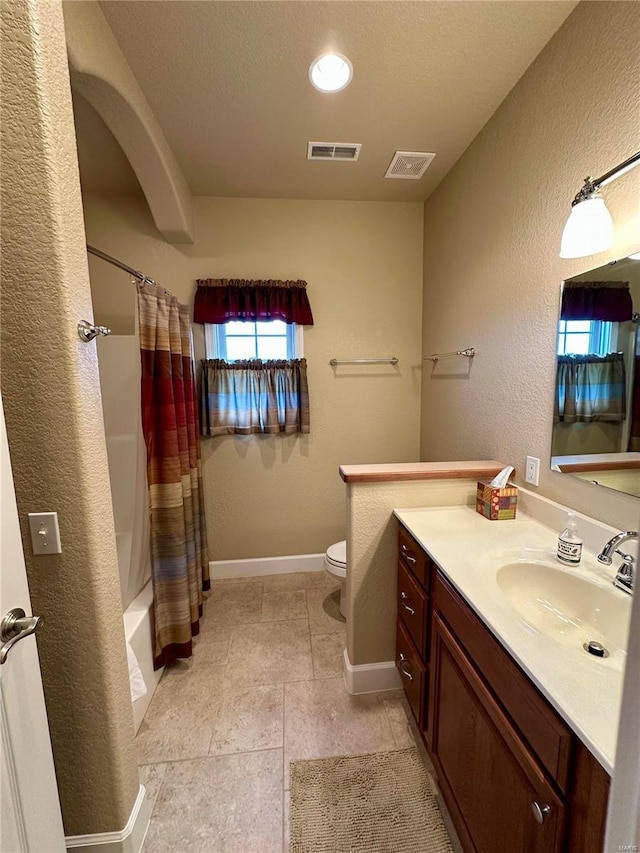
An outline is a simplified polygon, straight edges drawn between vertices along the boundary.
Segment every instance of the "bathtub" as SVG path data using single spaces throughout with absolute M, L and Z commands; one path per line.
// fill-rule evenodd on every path
M 147 689 L 147 694 L 133 703 L 133 712 L 135 731 L 138 731 L 156 688 L 162 675 L 163 669 L 153 670 L 153 650 L 151 613 L 153 597 L 152 583 L 149 581 L 123 614 L 125 635 L 126 639 L 131 645 L 138 661 Z

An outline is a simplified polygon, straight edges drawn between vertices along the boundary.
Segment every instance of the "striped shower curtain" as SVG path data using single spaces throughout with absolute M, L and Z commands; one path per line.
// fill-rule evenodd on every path
M 137 288 L 142 372 L 141 388 L 143 429 L 147 450 L 147 464 L 151 526 L 151 553 L 154 600 L 154 668 L 158 668 L 178 658 L 190 657 L 192 651 L 192 637 L 199 633 L 199 618 L 202 614 L 203 590 L 210 589 L 202 484 L 195 373 L 188 308 L 165 290 L 147 283 L 139 283 Z

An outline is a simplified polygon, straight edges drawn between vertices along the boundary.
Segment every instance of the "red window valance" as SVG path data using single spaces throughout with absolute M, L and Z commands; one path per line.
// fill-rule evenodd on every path
M 258 321 L 273 320 L 281 320 L 288 324 L 313 325 L 313 318 L 307 294 L 305 281 L 198 279 L 194 308 L 194 321 L 200 323 L 222 324 L 232 320 Z
M 563 289 L 561 315 L 561 320 L 595 320 L 611 322 L 623 322 L 631 319 L 633 312 L 633 305 L 628 282 L 617 281 L 597 282 L 578 281 L 566 283 Z

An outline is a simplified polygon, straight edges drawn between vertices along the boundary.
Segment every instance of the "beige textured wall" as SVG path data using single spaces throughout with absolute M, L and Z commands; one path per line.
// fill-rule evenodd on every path
M 397 613 L 396 596 L 397 522 L 393 514 L 394 508 L 404 508 L 474 504 L 477 480 L 440 480 L 349 484 L 347 488 L 348 523 L 348 548 L 347 559 L 349 567 L 347 578 L 348 611 L 347 628 L 347 650 L 352 666 L 394 660 Z
M 203 440 L 205 491 L 211 559 L 229 559 L 321 552 L 331 543 L 346 536 L 344 486 L 338 475 L 339 464 L 414 461 L 418 457 L 422 275 L 422 206 L 418 204 L 197 198 L 195 203 L 196 241 L 193 246 L 170 246 L 158 235 L 143 199 L 102 197 L 88 194 L 84 198 L 88 241 L 160 281 L 182 300 L 192 304 L 197 277 L 300 278 L 307 280 L 316 326 L 305 330 L 304 349 L 308 363 L 311 410 L 311 435 L 299 437 L 222 437 Z M 126 275 L 93 258 L 90 266 L 96 318 L 123 334 L 133 330 L 134 294 Z M 329 358 L 393 356 L 401 360 L 396 370 L 390 366 L 329 367 Z
M 62 14 L 59 1 L 15 0 L 2 6 L 2 390 L 33 611 L 46 617 L 38 644 L 65 831 L 67 835 L 121 830 L 128 820 L 138 789 L 132 716 L 95 346 L 80 343 L 75 327 L 80 318 L 92 316 Z M 27 532 L 26 512 L 57 510 L 63 549 L 61 555 L 33 557 Z
M 475 346 L 478 354 L 465 378 L 432 378 L 426 370 L 423 378 L 421 456 L 423 460 L 494 457 L 514 464 L 522 481 L 526 454 L 541 458 L 540 493 L 620 528 L 638 526 L 639 501 L 549 470 L 559 284 L 563 279 L 640 249 L 639 219 L 640 168 L 624 176 L 605 189 L 606 200 L 616 223 L 616 245 L 609 253 L 571 261 L 558 258 L 560 239 L 570 202 L 587 174 L 600 175 L 637 150 L 640 125 L 638 90 L 640 78 L 640 4 L 629 2 L 581 2 L 425 206 L 424 345 L 425 353 Z

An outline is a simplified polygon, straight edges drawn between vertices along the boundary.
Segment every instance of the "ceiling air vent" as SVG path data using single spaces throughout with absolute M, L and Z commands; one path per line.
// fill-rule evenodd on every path
M 396 151 L 394 156 L 385 174 L 385 178 L 398 179 L 409 179 L 416 180 L 421 178 L 436 155 L 434 153 L 399 151 Z
M 355 162 L 359 156 L 361 144 L 357 143 L 310 142 L 308 143 L 307 160 L 338 160 Z

